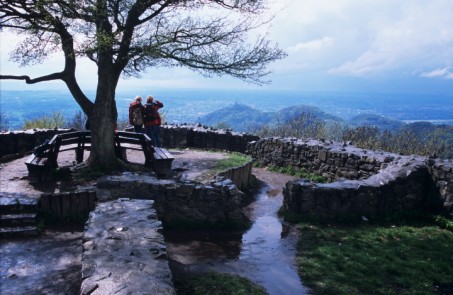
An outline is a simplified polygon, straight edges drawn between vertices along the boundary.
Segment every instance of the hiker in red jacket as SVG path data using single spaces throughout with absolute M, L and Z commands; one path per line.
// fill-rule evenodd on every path
M 161 117 L 158 110 L 164 106 L 160 101 L 156 100 L 151 96 L 147 96 L 146 101 L 144 108 L 144 121 L 146 133 L 152 141 L 153 145 L 157 147 L 161 147 L 160 136 L 160 126 L 162 122 Z
M 129 124 L 134 126 L 134 131 L 138 133 L 142 133 L 143 131 L 143 119 L 144 107 L 141 102 L 142 102 L 142 97 L 140 96 L 136 96 L 133 102 L 130 103 L 129 110 Z

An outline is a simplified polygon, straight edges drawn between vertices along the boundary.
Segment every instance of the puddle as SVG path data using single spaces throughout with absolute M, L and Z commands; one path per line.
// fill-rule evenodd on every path
M 296 247 L 298 238 L 296 232 L 281 222 L 277 215 L 278 210 L 282 204 L 282 189 L 285 183 L 292 178 L 289 176 L 254 168 L 253 174 L 263 183 L 257 195 L 255 201 L 248 206 L 246 211 L 253 223 L 250 229 L 245 232 L 230 232 L 226 233 L 205 231 L 173 231 L 165 233 L 168 255 L 173 262 L 172 267 L 175 274 L 179 274 L 212 271 L 229 273 L 246 277 L 264 287 L 270 295 L 283 294 L 308 294 L 308 289 L 303 286 L 297 273 L 295 262 Z

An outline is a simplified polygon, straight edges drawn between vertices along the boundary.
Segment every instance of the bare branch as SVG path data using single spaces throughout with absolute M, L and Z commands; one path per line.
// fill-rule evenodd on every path
M 56 80 L 62 80 L 63 78 L 63 74 L 61 73 L 52 73 L 54 74 L 47 75 L 32 79 L 29 76 L 25 75 L 18 76 L 12 75 L 0 75 L 0 80 L 24 80 L 28 84 L 35 84 L 40 82 Z

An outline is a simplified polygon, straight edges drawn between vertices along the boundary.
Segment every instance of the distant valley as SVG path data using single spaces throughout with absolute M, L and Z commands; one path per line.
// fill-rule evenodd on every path
M 343 119 L 337 116 L 324 112 L 317 107 L 302 105 L 287 107 L 274 112 L 268 111 L 262 111 L 243 104 L 237 103 L 209 113 L 199 118 L 199 123 L 207 125 L 230 128 L 236 131 L 245 132 L 253 132 L 265 126 L 274 126 L 278 124 L 284 124 L 300 116 L 310 114 L 310 116 L 325 122 L 336 122 L 344 127 L 355 128 L 361 126 L 367 126 L 376 127 L 381 131 L 398 131 L 401 127 L 413 125 L 415 129 L 418 126 L 435 126 L 435 124 L 423 121 L 410 123 L 371 113 L 358 115 L 348 119 Z M 453 125 L 453 120 L 451 121 L 445 121 L 446 125 Z

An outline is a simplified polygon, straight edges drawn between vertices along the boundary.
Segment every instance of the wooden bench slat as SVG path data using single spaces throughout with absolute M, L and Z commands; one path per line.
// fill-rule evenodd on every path
M 76 150 L 80 148 L 81 147 L 75 146 L 73 147 L 69 147 L 62 149 L 59 150 L 59 152 L 62 152 L 72 150 Z M 83 148 L 87 150 L 90 150 L 91 149 L 91 145 L 85 145 Z
M 174 158 L 167 150 L 162 148 L 156 148 L 158 147 L 154 148 L 155 153 L 155 157 L 161 159 L 174 159 Z
M 91 143 L 91 137 L 77 138 L 77 137 L 75 138 L 70 138 L 62 140 L 61 140 L 60 144 L 63 145 L 77 144 L 82 143 Z
M 166 155 L 159 149 L 156 149 L 155 152 L 155 157 L 159 159 L 167 159 Z
M 165 154 L 166 158 L 173 159 L 174 157 L 167 151 L 169 150 L 163 149 L 160 150 Z
M 155 148 L 154 151 L 154 155 L 155 159 L 165 159 L 165 155 L 163 154 L 159 148 Z

